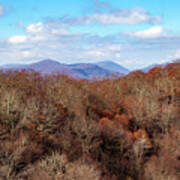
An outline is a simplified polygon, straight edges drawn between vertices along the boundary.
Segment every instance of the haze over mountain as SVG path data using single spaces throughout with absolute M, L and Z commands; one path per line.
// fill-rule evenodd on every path
M 85 78 L 89 79 L 96 78 L 103 78 L 101 77 L 109 76 L 113 74 L 118 73 L 119 76 L 126 74 L 129 72 L 127 69 L 111 61 L 107 61 L 96 63 L 85 63 L 67 64 L 63 64 L 57 61 L 51 60 L 52 59 L 48 59 L 38 62 L 26 65 L 24 64 L 9 64 L 1 66 L 0 65 L 0 69 L 4 69 L 5 70 L 10 69 L 14 70 L 31 69 L 35 71 L 39 72 L 42 74 L 50 74 L 54 73 L 65 74 L 71 76 L 75 78 Z

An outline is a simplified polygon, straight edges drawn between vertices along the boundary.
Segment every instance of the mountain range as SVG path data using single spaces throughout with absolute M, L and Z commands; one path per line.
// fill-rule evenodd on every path
M 1 66 L 0 65 L 0 69 L 5 70 L 10 70 L 8 69 L 14 70 L 31 69 L 38 72 L 42 74 L 53 74 L 51 73 L 65 74 L 75 78 L 81 79 L 85 78 L 89 79 L 96 78 L 102 78 L 107 76 L 111 76 L 113 74 L 120 76 L 124 75 L 130 72 L 129 70 L 118 64 L 112 61 L 106 61 L 95 63 L 85 63 L 67 64 L 63 64 L 57 61 L 49 59 L 45 59 L 45 60 L 30 64 L 9 64 Z
M 54 60 L 48 59 L 46 59 L 35 63 L 27 64 L 9 64 L 0 66 L 1 71 L 2 70 L 19 70 L 19 71 L 24 69 L 26 70 L 30 69 L 38 72 L 42 74 L 42 75 L 55 73 L 56 74 L 63 74 L 79 79 L 84 79 L 82 78 L 91 79 L 96 78 L 100 79 L 104 77 L 109 77 L 113 75 L 111 74 L 114 74 L 118 77 L 128 74 L 131 71 L 115 62 L 111 61 L 103 61 L 95 63 L 82 63 L 68 64 L 64 64 Z M 144 68 L 140 70 L 146 73 L 147 72 L 154 67 L 158 66 L 162 66 L 163 67 L 170 63 L 165 63 L 163 64 L 153 64 Z M 179 62 L 179 60 L 177 60 L 173 62 Z

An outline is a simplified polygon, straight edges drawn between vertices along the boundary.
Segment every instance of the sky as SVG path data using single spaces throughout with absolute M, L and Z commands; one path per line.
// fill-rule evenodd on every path
M 0 0 L 0 65 L 6 64 L 25 63 L 30 63 L 46 59 L 53 59 L 63 63 L 91 63 L 110 60 L 116 62 L 125 67 L 131 70 L 138 69 L 154 64 L 158 64 L 172 61 L 176 59 L 180 58 L 180 20 L 179 22 L 180 13 L 179 9 L 180 5 L 180 0 L 175 0 L 171 1 L 167 0 Z

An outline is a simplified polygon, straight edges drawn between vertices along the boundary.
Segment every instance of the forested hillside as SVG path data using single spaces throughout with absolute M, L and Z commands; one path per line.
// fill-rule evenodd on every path
M 180 180 L 180 62 L 169 64 L 164 67 L 156 67 L 145 73 L 141 71 L 132 72 L 127 75 L 120 78 L 114 77 L 102 80 L 89 81 L 85 79 L 81 80 L 77 80 L 61 75 L 53 75 L 41 76 L 36 72 L 28 70 L 0 72 L 0 179 L 5 180 L 36 180 L 40 179 L 45 180 Z

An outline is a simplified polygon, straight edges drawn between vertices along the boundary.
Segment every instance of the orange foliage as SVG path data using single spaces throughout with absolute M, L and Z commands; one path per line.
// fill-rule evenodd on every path
M 141 129 L 138 130 L 133 133 L 134 139 L 135 141 L 142 138 L 145 140 L 145 145 L 149 148 L 153 147 L 152 146 L 152 144 L 146 131 Z
M 101 113 L 102 116 L 110 118 L 110 119 L 113 118 L 113 111 L 107 110 L 102 110 Z
M 127 114 L 116 114 L 113 120 L 110 120 L 106 117 L 100 119 L 100 126 L 102 130 L 103 130 L 107 128 L 110 130 L 114 131 L 116 129 L 122 128 L 123 132 L 124 131 L 126 138 L 131 139 L 133 143 L 134 142 L 142 138 L 145 140 L 145 145 L 149 148 L 153 147 L 152 146 L 151 139 L 150 141 L 148 133 L 144 130 L 142 129 L 138 129 L 138 130 L 133 132 L 129 130 L 130 128 L 130 119 L 125 115 Z M 131 114 L 130 117 L 132 116 Z
M 113 130 L 115 128 L 114 123 L 113 121 L 108 119 L 109 118 L 104 118 L 100 119 L 100 126 L 102 130 L 105 128 L 107 128 Z
M 146 131 L 141 129 L 137 130 L 135 133 L 134 131 L 134 135 L 135 139 L 144 138 L 148 138 L 148 135 Z
M 155 67 L 151 69 L 148 73 L 148 75 L 160 75 L 160 74 L 162 71 L 162 67 Z
M 121 115 L 120 114 L 116 114 L 114 117 L 115 120 L 120 120 L 121 119 Z
M 125 130 L 126 136 L 127 138 L 132 140 L 134 143 L 134 137 L 133 132 L 129 131 L 130 130 Z
M 116 114 L 114 117 L 114 118 L 116 121 L 117 122 L 123 126 L 123 127 L 128 128 L 130 123 L 130 121 L 128 117 L 127 118 L 126 114 L 120 114 L 122 115 Z
M 134 118 L 133 114 L 131 113 L 128 114 L 128 119 L 131 120 Z

